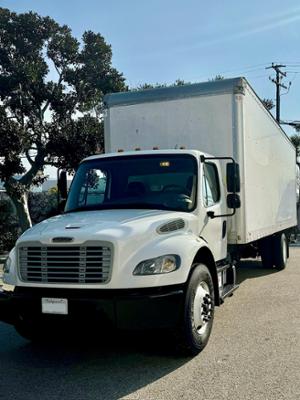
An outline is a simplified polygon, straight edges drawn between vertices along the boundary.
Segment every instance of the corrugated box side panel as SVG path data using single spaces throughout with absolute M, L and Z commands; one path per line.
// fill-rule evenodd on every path
M 245 244 L 296 225 L 296 184 L 295 177 L 296 169 L 295 150 L 289 140 L 273 118 L 265 109 L 251 88 L 247 86 L 243 102 L 244 146 L 244 177 L 245 181 L 244 194 L 246 201 L 243 238 Z

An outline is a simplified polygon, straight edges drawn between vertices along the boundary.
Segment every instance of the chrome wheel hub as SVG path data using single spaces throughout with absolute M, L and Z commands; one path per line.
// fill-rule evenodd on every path
M 286 264 L 287 260 L 287 244 L 285 236 L 282 239 L 282 249 L 283 255 L 282 253 L 283 259 L 283 263 Z
M 198 334 L 202 335 L 206 330 L 208 326 L 208 323 L 212 317 L 212 301 L 209 288 L 206 282 L 202 281 L 199 284 L 196 289 L 194 299 L 193 306 L 192 311 L 193 309 L 193 323 L 194 327 L 198 333 Z

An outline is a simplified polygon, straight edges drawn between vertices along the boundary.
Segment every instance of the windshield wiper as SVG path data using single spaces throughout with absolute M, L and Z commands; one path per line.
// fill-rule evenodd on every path
M 75 208 L 65 211 L 65 213 L 77 212 L 86 211 L 105 210 L 112 209 L 152 209 L 165 210 L 169 210 L 170 208 L 163 205 L 163 204 L 146 203 L 140 202 L 136 202 L 138 203 L 114 203 L 110 204 L 92 205 L 88 206 L 88 205 Z
M 66 210 L 64 213 L 78 212 L 83 211 L 93 211 L 97 210 L 108 209 L 112 207 L 106 207 L 102 205 L 89 205 L 91 206 L 85 205 L 87 206 L 82 206 Z
M 154 209 L 167 210 L 168 208 L 162 204 L 148 203 L 142 202 L 138 202 L 134 203 L 130 202 L 131 203 L 123 203 L 113 204 L 113 207 L 111 208 L 124 209 Z

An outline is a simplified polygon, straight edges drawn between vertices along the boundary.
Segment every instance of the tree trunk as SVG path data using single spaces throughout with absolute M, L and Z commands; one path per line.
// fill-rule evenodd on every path
M 9 196 L 16 210 L 21 230 L 23 232 L 32 226 L 31 218 L 30 215 L 28 207 L 28 192 L 19 193 L 13 190 L 10 190 L 10 185 L 5 185 L 6 187 L 7 193 Z

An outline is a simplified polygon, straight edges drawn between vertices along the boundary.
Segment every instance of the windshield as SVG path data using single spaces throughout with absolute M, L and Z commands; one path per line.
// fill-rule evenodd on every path
M 90 210 L 122 208 L 137 208 L 188 211 L 192 211 L 195 207 L 197 176 L 197 161 L 192 155 L 152 155 L 130 156 L 97 159 L 83 162 L 80 166 L 74 178 L 66 205 L 65 212 Z

